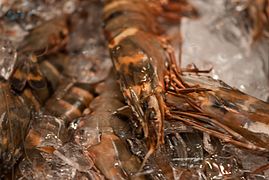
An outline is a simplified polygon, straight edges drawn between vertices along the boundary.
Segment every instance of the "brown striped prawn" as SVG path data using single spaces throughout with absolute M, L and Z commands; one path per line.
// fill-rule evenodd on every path
M 172 50 L 167 42 L 161 35 L 162 31 L 156 19 L 156 14 L 160 14 L 164 15 L 166 13 L 162 5 L 164 4 L 169 8 L 169 2 L 153 1 L 152 2 L 132 0 L 113 0 L 107 2 L 104 7 L 103 14 L 103 18 L 105 23 L 104 28 L 107 40 L 109 41 L 109 47 L 114 67 L 120 79 L 120 83 L 122 91 L 127 103 L 131 107 L 132 111 L 141 125 L 144 136 L 147 140 L 149 147 L 148 153 L 145 157 L 144 163 L 148 158 L 164 141 L 163 132 L 164 130 L 163 123 L 165 115 L 164 90 L 164 78 L 168 63 L 175 60 Z M 171 12 L 175 14 L 176 12 Z

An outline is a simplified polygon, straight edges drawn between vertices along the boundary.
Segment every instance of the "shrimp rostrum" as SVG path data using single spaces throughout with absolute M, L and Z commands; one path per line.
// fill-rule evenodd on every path
M 151 1 L 125 0 L 111 0 L 106 2 L 103 13 L 104 25 L 104 31 L 109 44 L 110 51 L 115 70 L 118 74 L 122 92 L 125 99 L 142 128 L 144 136 L 147 140 L 149 150 L 144 159 L 144 163 L 149 157 L 164 141 L 164 120 L 179 120 L 196 129 L 217 137 L 226 142 L 254 151 L 268 152 L 268 136 L 253 130 L 252 128 L 245 128 L 244 121 L 251 125 L 258 124 L 266 129 L 268 126 L 268 113 L 255 107 L 262 103 L 265 106 L 261 109 L 268 109 L 268 104 L 263 103 L 256 99 L 242 93 L 235 89 L 231 88 L 223 83 L 201 75 L 193 76 L 189 75 L 199 73 L 198 68 L 181 69 L 177 67 L 173 49 L 162 33 L 158 20 L 158 12 L 167 13 L 164 11 L 158 11 L 156 3 L 152 6 Z M 161 10 L 163 3 L 169 6 L 169 1 L 155 1 Z M 224 108 L 226 116 L 222 116 L 219 110 Z M 254 112 L 249 112 L 250 108 Z M 238 98 L 232 98 L 238 96 Z

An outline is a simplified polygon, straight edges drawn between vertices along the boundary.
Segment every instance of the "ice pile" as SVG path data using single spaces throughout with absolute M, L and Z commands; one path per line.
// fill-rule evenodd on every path
M 182 65 L 184 68 L 187 64 L 194 63 L 201 69 L 209 69 L 212 65 L 213 67 L 211 74 L 213 78 L 222 80 L 231 86 L 237 88 L 242 91 L 263 100 L 267 100 L 269 94 L 268 67 L 269 57 L 268 53 L 269 48 L 268 43 L 262 42 L 251 44 L 251 37 L 246 34 L 246 30 L 241 26 L 239 20 L 227 9 L 227 0 L 202 0 L 192 0 L 191 2 L 198 8 L 201 14 L 200 18 L 196 20 L 184 20 L 181 28 L 183 35 Z

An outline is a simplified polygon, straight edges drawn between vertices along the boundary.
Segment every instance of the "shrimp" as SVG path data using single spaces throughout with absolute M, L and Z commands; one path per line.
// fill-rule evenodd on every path
M 14 176 L 14 166 L 24 153 L 24 145 L 25 139 L 29 131 L 32 120 L 32 115 L 33 111 L 38 112 L 44 102 L 48 97 L 51 89 L 56 88 L 49 85 L 57 86 L 59 73 L 46 62 L 38 64 L 35 56 L 28 56 L 20 55 L 18 62 L 9 78 L 6 80 L 1 80 L 1 96 L 0 98 L 2 103 L 0 108 L 1 114 L 1 122 L 0 129 L 1 133 L 0 138 L 1 139 L 0 146 L 0 152 L 1 156 L 0 160 L 2 165 L 0 171 L 1 176 L 6 174 L 12 169 L 11 175 Z M 47 77 L 42 74 L 43 69 L 48 75 Z
M 97 170 L 93 163 L 92 157 L 88 156 L 87 150 L 86 152 L 83 148 L 70 140 L 65 124 L 64 120 L 52 116 L 39 114 L 35 114 L 33 118 L 33 122 L 30 130 L 26 138 L 25 143 L 25 156 L 19 164 L 18 166 L 18 170 L 16 173 L 16 178 L 37 179 L 47 179 L 51 177 L 55 178 L 56 176 L 60 179 L 72 179 L 81 177 L 86 177 L 92 179 L 103 179 L 103 177 Z
M 120 80 L 121 89 L 126 101 L 131 108 L 134 114 L 142 127 L 144 135 L 148 142 L 149 150 L 145 158 L 143 165 L 149 157 L 160 145 L 164 143 L 163 130 L 163 124 L 165 113 L 164 92 L 164 78 L 167 65 L 171 59 L 175 60 L 172 50 L 164 37 L 161 36 L 162 30 L 156 18 L 156 13 L 162 12 L 162 2 L 155 1 L 151 2 L 132 0 L 113 0 L 107 2 L 104 7 L 103 14 L 103 18 L 105 23 L 104 28 L 105 34 L 109 44 L 110 53 L 111 55 L 115 70 L 119 76 Z
M 14 165 L 15 165 L 19 159 L 23 156 L 26 138 L 29 133 L 32 120 L 32 116 L 33 112 L 40 112 L 43 104 L 58 85 L 60 74 L 57 69 L 52 66 L 48 61 L 44 61 L 38 64 L 36 56 L 32 55 L 20 55 L 16 64 L 13 72 L 7 81 L 1 80 L 1 97 L 2 101 L 1 112 L 1 141 L 1 164 L 3 164 L 0 171 L 2 176 L 9 172 L 7 171 L 14 170 Z M 10 174 L 14 176 L 14 171 Z
M 245 94 L 229 86 L 223 82 L 215 80 L 210 77 L 200 75 L 182 74 L 181 78 L 189 87 L 180 87 L 177 85 L 171 85 L 170 89 L 168 93 L 175 97 L 174 101 L 187 103 L 189 105 L 189 109 L 183 109 L 179 107 L 175 107 L 174 105 L 170 106 L 171 111 L 168 116 L 180 120 L 198 130 L 207 132 L 209 134 L 217 137 L 221 139 L 225 142 L 231 143 L 239 147 L 247 149 L 257 153 L 261 153 L 268 156 L 269 148 L 268 144 L 269 140 L 268 128 L 269 120 L 269 116 L 268 112 L 269 104 Z
M 14 170 L 14 166 L 23 154 L 25 139 L 29 131 L 32 120 L 32 114 L 34 111 L 39 112 L 43 104 L 58 85 L 60 73 L 47 61 L 37 63 L 37 57 L 31 54 L 20 54 L 18 57 L 17 62 L 11 62 L 15 64 L 13 71 L 6 80 L 1 79 L 0 83 L 1 85 L 1 102 L 3 102 L 0 108 L 1 114 L 1 140 L 0 144 L 1 164 L 2 164 L 0 174 L 3 175 L 9 171 Z M 10 59 L 5 59 L 3 60 L 7 61 Z M 13 171 L 11 175 L 15 175 Z
M 255 0 L 253 1 L 247 1 L 247 5 L 245 10 L 244 11 L 249 19 L 251 25 L 252 37 L 254 42 L 261 38 L 263 36 L 267 38 L 269 37 L 268 31 L 269 19 L 269 1 L 267 0 Z
M 76 118 L 80 117 L 85 109 L 88 107 L 93 98 L 93 96 L 89 91 L 89 89 L 80 87 L 80 86 L 75 84 L 74 82 L 66 81 L 66 83 L 62 83 L 58 88 L 52 97 L 45 103 L 46 114 L 56 115 L 54 116 L 59 117 L 64 120 L 65 120 L 67 124 L 69 123 Z
M 9 79 L 9 83 L 11 84 L 12 89 L 19 93 L 24 93 L 26 89 L 30 93 L 34 96 L 33 98 L 29 97 L 29 99 L 36 99 L 37 102 L 41 105 L 46 101 L 53 92 L 58 85 L 60 78 L 60 74 L 58 70 L 51 64 L 47 61 L 45 61 L 39 64 L 36 56 L 32 55 L 26 56 L 21 55 L 18 60 L 17 64 L 13 73 Z
M 68 32 L 67 21 L 66 23 L 67 18 L 64 16 L 62 17 L 58 17 L 56 18 L 43 23 L 32 30 L 29 35 L 26 36 L 23 41 L 19 45 L 18 49 L 19 53 L 33 52 L 37 54 L 41 54 L 45 52 L 46 54 L 55 52 L 61 48 L 67 43 Z
M 113 114 L 117 109 L 123 106 L 121 99 L 123 100 L 122 96 L 115 80 L 115 76 L 110 74 L 109 78 L 105 82 L 100 84 L 97 88 L 97 92 L 100 93 L 91 103 L 90 106 L 91 114 L 81 118 L 80 123 L 75 136 L 77 140 L 76 141 L 83 145 L 86 148 L 90 155 L 94 157 L 94 162 L 96 166 L 105 177 L 109 179 L 127 179 L 132 178 L 132 175 L 137 172 L 140 166 L 140 162 L 138 158 L 130 152 L 128 148 L 126 143 L 115 133 L 120 132 L 124 136 L 128 132 L 129 128 L 128 124 L 124 120 Z M 136 179 L 144 179 L 144 176 L 140 176 Z M 109 91 L 105 90 L 109 89 Z

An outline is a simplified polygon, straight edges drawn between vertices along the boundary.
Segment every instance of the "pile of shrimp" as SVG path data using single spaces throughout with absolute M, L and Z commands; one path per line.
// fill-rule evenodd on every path
M 180 21 L 182 16 L 197 16 L 198 14 L 194 7 L 193 7 L 185 1 L 158 1 L 160 3 L 143 1 L 111 0 L 105 4 L 103 15 L 105 35 L 109 43 L 110 52 L 115 70 L 119 77 L 121 90 L 129 107 L 135 116 L 134 120 L 137 125 L 141 135 L 145 139 L 147 146 L 147 153 L 145 153 L 140 171 L 142 171 L 150 158 L 154 153 L 157 154 L 165 142 L 165 123 L 180 121 L 185 125 L 199 131 L 209 137 L 216 137 L 223 143 L 228 143 L 236 146 L 262 155 L 268 157 L 269 148 L 268 144 L 269 140 L 268 131 L 269 115 L 268 111 L 269 107 L 267 103 L 245 94 L 229 86 L 223 82 L 215 80 L 203 74 L 210 71 L 201 71 L 195 66 L 185 69 L 182 68 L 177 65 L 175 54 L 168 37 L 165 36 L 165 30 L 162 29 L 161 23 L 168 22 Z M 155 158 L 159 157 L 164 155 L 156 155 Z M 161 165 L 166 168 L 168 165 Z
M 186 0 L 73 0 L 45 1 L 24 3 L 12 0 L 4 3 L 0 10 L 0 41 L 2 62 L 0 59 L 0 98 L 2 102 L 0 106 L 0 178 L 7 179 L 184 179 L 226 179 L 239 178 L 243 179 L 258 178 L 266 179 L 265 172 L 269 167 L 266 163 L 269 153 L 269 104 L 241 92 L 218 80 L 213 79 L 206 74 L 211 70 L 200 70 L 194 65 L 186 68 L 180 67 L 182 37 L 179 33 L 179 58 L 175 54 L 175 50 L 166 31 L 173 26 L 179 26 L 183 17 L 192 20 L 199 18 L 198 7 L 194 7 Z M 251 158 L 244 159 L 244 155 L 262 160 L 255 168 L 246 168 L 245 164 L 252 162 Z

